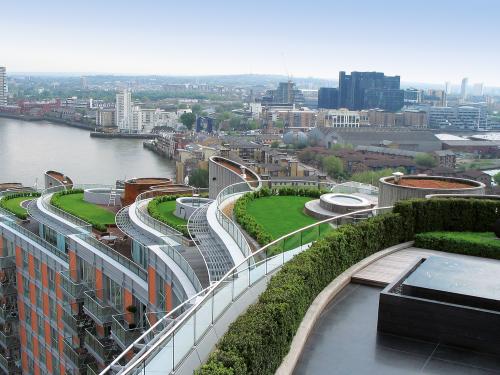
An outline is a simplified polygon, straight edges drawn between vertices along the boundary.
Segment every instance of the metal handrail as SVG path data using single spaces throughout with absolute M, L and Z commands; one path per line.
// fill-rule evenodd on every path
M 282 241 L 313 228 L 318 227 L 323 224 L 330 223 L 340 219 L 352 217 L 354 215 L 365 214 L 381 211 L 390 210 L 393 206 L 388 206 L 355 211 L 350 213 L 336 216 L 314 223 L 285 235 L 271 242 L 244 259 L 240 264 L 236 265 L 226 273 L 226 275 L 218 281 L 214 283 L 198 302 L 184 315 L 163 335 L 159 339 L 149 346 L 145 352 L 137 359 L 132 359 L 131 363 L 120 373 L 124 375 L 133 373 L 137 365 L 144 362 L 166 341 L 177 333 L 187 320 L 193 317 L 193 314 L 197 312 L 210 296 L 215 297 L 215 292 L 227 283 L 232 281 L 237 280 L 236 275 L 241 272 L 248 270 L 250 273 L 250 267 L 242 269 L 242 267 L 249 265 L 251 261 L 256 255 L 260 255 Z M 285 262 L 285 250 L 282 253 L 275 256 L 265 258 L 266 272 L 259 278 L 252 282 L 249 275 L 249 286 L 254 284 L 266 276 L 268 271 L 267 267 L 269 259 L 277 259 L 276 257 L 283 257 L 283 262 L 279 267 Z M 172 366 L 175 371 L 175 348 L 173 351 L 173 361 Z M 105 374 L 111 368 L 110 364 L 101 374 Z M 229 306 L 218 306 L 218 309 L 223 310 Z M 180 363 L 186 356 L 183 356 L 178 362 Z M 197 341 L 195 333 L 194 345 Z M 214 318 L 212 313 L 212 324 Z M 303 246 L 304 245 L 300 245 L 300 250 Z M 277 270 L 275 267 L 272 271 Z

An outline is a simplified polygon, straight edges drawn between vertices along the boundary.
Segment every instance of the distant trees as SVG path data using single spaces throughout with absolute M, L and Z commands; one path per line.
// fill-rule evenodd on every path
M 180 120 L 184 126 L 186 126 L 187 129 L 192 130 L 194 122 L 196 121 L 196 115 L 193 113 L 185 113 L 180 116 Z
M 437 165 L 437 161 L 435 157 L 432 155 L 428 153 L 420 153 L 416 155 L 414 159 L 416 164 L 421 167 L 429 168 L 433 168 Z
M 194 169 L 190 172 L 189 177 L 189 184 L 192 186 L 199 188 L 208 188 L 209 182 L 209 174 L 208 170 L 197 168 L 199 169 Z
M 277 141 L 273 141 L 271 144 L 271 148 L 278 148 L 280 143 Z
M 496 174 L 493 177 L 494 182 L 498 185 L 500 185 L 500 172 Z
M 384 170 L 372 171 L 367 171 L 354 173 L 351 177 L 350 180 L 375 186 L 379 186 L 378 185 L 380 178 L 392 175 L 395 171 L 390 169 L 382 169 Z M 397 171 L 405 172 L 403 168 L 400 168 L 396 170 Z
M 323 170 L 331 177 L 336 179 L 340 178 L 344 176 L 344 167 L 343 163 L 341 159 L 335 156 L 328 156 L 323 158 L 322 163 Z

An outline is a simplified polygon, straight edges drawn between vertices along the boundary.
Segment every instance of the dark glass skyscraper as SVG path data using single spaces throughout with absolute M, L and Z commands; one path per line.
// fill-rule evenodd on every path
M 335 109 L 339 108 L 338 88 L 321 87 L 318 92 L 318 108 L 323 109 Z
M 339 107 L 355 110 L 378 108 L 390 111 L 396 111 L 402 108 L 404 103 L 404 92 L 400 88 L 400 76 L 385 76 L 384 73 L 374 72 L 353 72 L 348 76 L 343 70 L 339 74 Z

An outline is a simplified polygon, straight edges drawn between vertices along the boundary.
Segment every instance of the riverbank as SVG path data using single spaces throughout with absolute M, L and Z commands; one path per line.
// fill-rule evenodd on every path
M 130 139 L 152 139 L 156 138 L 156 134 L 146 133 L 122 133 L 114 132 L 110 133 L 100 132 L 91 132 L 89 137 L 98 138 L 104 138 L 111 139 L 115 138 Z
M 80 122 L 71 121 L 63 119 L 46 116 L 34 116 L 13 114 L 0 112 L 0 117 L 5 118 L 26 121 L 32 122 L 47 121 L 57 124 L 65 125 L 77 128 L 95 131 L 96 127 L 92 125 Z

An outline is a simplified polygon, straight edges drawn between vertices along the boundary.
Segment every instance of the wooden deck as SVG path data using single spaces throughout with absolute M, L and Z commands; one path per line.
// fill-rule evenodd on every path
M 412 247 L 410 247 L 389 255 L 369 265 L 357 273 L 352 278 L 352 282 L 363 284 L 381 286 L 385 286 L 392 282 L 412 264 L 418 259 L 426 258 L 432 255 L 461 258 L 476 258 L 468 256 L 442 252 Z M 489 260 L 491 261 L 500 263 L 498 260 Z

